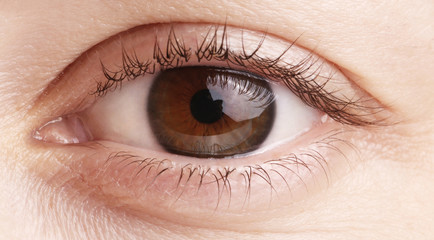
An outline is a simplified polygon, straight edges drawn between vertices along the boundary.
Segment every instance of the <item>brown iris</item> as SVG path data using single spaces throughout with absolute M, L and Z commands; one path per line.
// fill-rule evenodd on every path
M 167 151 L 178 154 L 204 158 L 212 157 L 218 158 L 251 152 L 259 147 L 266 138 L 272 128 L 275 112 L 274 95 L 267 81 L 262 77 L 246 72 L 223 68 L 199 66 L 168 69 L 160 72 L 154 81 L 150 90 L 147 109 L 151 128 L 158 141 Z

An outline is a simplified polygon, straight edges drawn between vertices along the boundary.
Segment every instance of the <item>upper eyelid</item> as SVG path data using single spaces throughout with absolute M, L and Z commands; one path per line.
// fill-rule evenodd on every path
M 90 95 L 97 87 L 95 82 L 101 82 L 101 64 L 103 61 L 99 56 L 105 56 L 107 47 L 111 47 L 116 46 L 115 51 L 121 51 L 124 40 L 134 34 L 141 33 L 142 29 L 158 26 L 161 24 L 152 24 L 135 27 L 110 37 L 99 43 L 83 53 L 71 64 L 66 67 L 52 83 L 43 91 L 35 105 L 30 110 L 30 114 L 35 110 L 38 112 L 45 112 L 45 117 L 37 124 L 41 124 L 45 121 L 49 121 L 58 116 L 83 110 L 95 101 L 95 97 Z M 365 126 L 390 125 L 388 118 L 390 114 L 384 106 L 375 99 L 361 90 L 364 101 L 358 101 L 357 104 L 346 104 L 343 100 L 340 108 L 324 109 L 319 109 L 327 113 L 343 113 L 347 115 L 345 119 L 338 115 L 334 120 L 354 125 Z M 212 26 L 227 26 L 228 28 L 241 29 L 244 31 L 248 31 L 265 36 L 263 32 L 240 28 L 235 26 L 210 24 Z M 267 36 L 285 42 L 290 46 L 301 48 L 295 45 L 295 43 L 271 34 L 267 34 Z M 360 116 L 345 113 L 341 108 L 347 108 L 347 106 L 353 106 L 353 113 L 362 110 Z M 207 26 L 207 24 L 175 23 L 161 25 L 172 26 L 178 25 L 199 26 Z M 318 57 L 328 65 L 333 66 L 333 64 L 322 58 L 310 50 L 305 50 Z M 51 102 L 65 102 L 69 102 L 68 107 L 62 105 L 52 106 Z M 92 68 L 91 71 L 84 71 L 83 68 Z M 72 95 L 70 89 L 74 89 L 75 95 Z M 352 119 L 354 121 L 346 121 L 346 119 Z M 346 80 L 351 85 L 355 84 Z M 97 69 L 100 73 L 96 73 Z M 77 99 L 81 99 L 78 103 Z M 104 64 L 108 63 L 104 61 Z
M 172 25 L 164 48 L 159 45 L 157 39 L 155 40 L 153 60 L 141 61 L 136 52 L 128 53 L 122 46 L 122 68 L 114 71 L 107 69 L 102 62 L 103 71 L 107 81 L 98 83 L 97 89 L 94 93 L 98 95 L 104 95 L 109 89 L 113 90 L 125 80 L 132 80 L 139 76 L 156 71 L 156 64 L 161 69 L 180 66 L 184 62 L 188 62 L 193 55 L 197 62 L 215 60 L 224 61 L 231 65 L 249 68 L 268 78 L 284 82 L 290 90 L 301 98 L 306 104 L 319 109 L 328 114 L 334 119 L 345 124 L 364 126 L 383 125 L 387 117 L 383 116 L 377 118 L 376 115 L 380 115 L 385 110 L 376 100 L 366 94 L 359 98 L 353 99 L 348 98 L 344 99 L 338 97 L 332 92 L 327 91 L 325 87 L 333 76 L 321 76 L 322 70 L 318 66 L 308 78 L 302 75 L 315 65 L 316 61 L 327 62 L 323 59 L 315 55 L 312 51 L 303 59 L 294 65 L 282 63 L 281 59 L 290 49 L 296 45 L 296 41 L 290 42 L 287 48 L 280 55 L 273 59 L 259 56 L 257 54 L 268 35 L 264 33 L 256 49 L 248 53 L 244 50 L 244 40 L 241 38 L 242 50 L 240 54 L 232 52 L 227 40 L 227 25 L 220 26 L 216 25 L 211 25 L 202 40 L 197 45 L 195 50 L 185 46 L 183 39 L 179 39 Z M 321 83 L 317 82 L 318 77 L 324 78 Z M 223 28 L 223 35 L 219 32 Z

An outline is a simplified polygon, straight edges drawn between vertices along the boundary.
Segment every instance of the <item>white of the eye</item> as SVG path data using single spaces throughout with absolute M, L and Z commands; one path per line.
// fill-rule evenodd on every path
M 301 99 L 294 94 L 286 87 L 280 84 L 271 83 L 272 89 L 275 95 L 276 100 L 275 101 L 276 106 L 275 119 L 271 130 L 265 141 L 263 143 L 258 151 L 264 151 L 282 143 L 293 140 L 302 134 L 310 130 L 316 121 L 319 121 L 320 115 L 318 111 L 308 106 L 300 100 Z
M 162 149 L 154 137 L 149 124 L 147 109 L 149 92 L 152 84 L 153 76 L 148 76 L 140 77 L 126 84 L 103 97 L 84 113 L 84 120 L 92 134 L 97 139 L 109 140 L 134 146 L 158 150 Z
M 94 106 L 85 112 L 85 123 L 96 138 L 109 140 L 143 148 L 155 150 L 163 150 L 154 136 L 149 124 L 147 109 L 148 99 L 150 88 L 153 80 L 151 76 L 145 76 L 137 79 L 123 86 L 121 90 L 117 90 L 108 94 L 94 105 Z M 318 111 L 308 106 L 284 86 L 280 84 L 275 84 L 271 83 L 272 89 L 275 95 L 276 112 L 274 124 L 268 136 L 258 151 L 263 151 L 281 143 L 291 141 L 301 134 L 308 131 L 319 118 Z M 227 91 L 233 94 L 235 91 Z M 231 104 L 238 104 L 236 101 Z M 221 88 L 217 84 L 215 87 Z

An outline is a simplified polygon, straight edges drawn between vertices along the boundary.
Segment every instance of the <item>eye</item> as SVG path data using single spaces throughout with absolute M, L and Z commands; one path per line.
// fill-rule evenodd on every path
M 165 69 L 159 73 L 138 78 L 126 85 L 119 91 L 112 92 L 84 112 L 76 115 L 85 123 L 86 129 L 94 139 L 114 141 L 148 149 L 154 149 L 188 156 L 205 158 L 209 157 L 216 158 L 249 154 L 259 148 L 292 138 L 309 128 L 318 117 L 316 111 L 305 105 L 295 96 L 282 85 L 275 84 L 262 77 L 247 72 L 218 67 L 200 66 Z M 290 109 L 290 113 L 285 113 L 286 108 Z
M 232 27 L 183 24 L 146 26 L 122 33 L 98 45 L 80 58 L 66 70 L 58 84 L 46 90 L 45 95 L 63 102 L 67 107 L 61 107 L 35 131 L 35 137 L 53 147 L 60 147 L 73 161 L 67 163 L 68 168 L 91 186 L 97 186 L 98 195 L 117 199 L 110 201 L 132 209 L 140 209 L 148 214 L 184 219 L 201 225 L 192 212 L 213 215 L 218 210 L 239 214 L 247 210 L 262 212 L 265 208 L 301 199 L 318 186 L 324 186 L 334 165 L 346 161 L 346 155 L 353 151 L 345 141 L 347 130 L 353 126 L 375 125 L 382 120 L 381 107 L 353 84 L 330 63 L 293 43 L 261 33 Z M 264 198 L 264 188 L 270 193 Z

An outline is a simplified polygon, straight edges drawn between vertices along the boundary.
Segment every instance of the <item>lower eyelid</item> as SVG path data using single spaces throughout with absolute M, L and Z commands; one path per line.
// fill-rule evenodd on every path
M 65 176 L 71 176 L 66 180 L 70 185 L 77 181 L 86 184 L 89 194 L 102 196 L 97 198 L 109 207 L 120 208 L 129 211 L 134 211 L 135 215 L 142 216 L 149 214 L 164 218 L 177 219 L 193 225 L 207 226 L 212 223 L 202 223 L 190 212 L 196 212 L 202 216 L 212 215 L 216 219 L 214 223 L 223 222 L 228 215 L 237 215 L 246 211 L 253 213 L 284 207 L 303 199 L 328 185 L 332 172 L 340 168 L 339 165 L 347 164 L 346 155 L 354 151 L 346 142 L 346 131 L 327 131 L 337 127 L 331 122 L 328 127 L 304 137 L 304 141 L 291 145 L 291 149 L 297 149 L 290 154 L 287 146 L 283 145 L 272 154 L 258 156 L 256 160 L 233 159 L 192 161 L 192 159 L 174 155 L 142 150 L 109 142 L 88 143 L 81 146 L 64 146 L 59 149 L 62 154 L 73 154 L 58 172 L 49 174 L 52 182 L 60 185 L 59 181 L 65 181 Z M 306 145 L 306 141 L 312 141 L 313 135 L 316 140 L 306 147 L 298 148 Z M 201 172 L 205 176 L 200 184 Z M 65 171 L 71 172 L 65 175 Z

